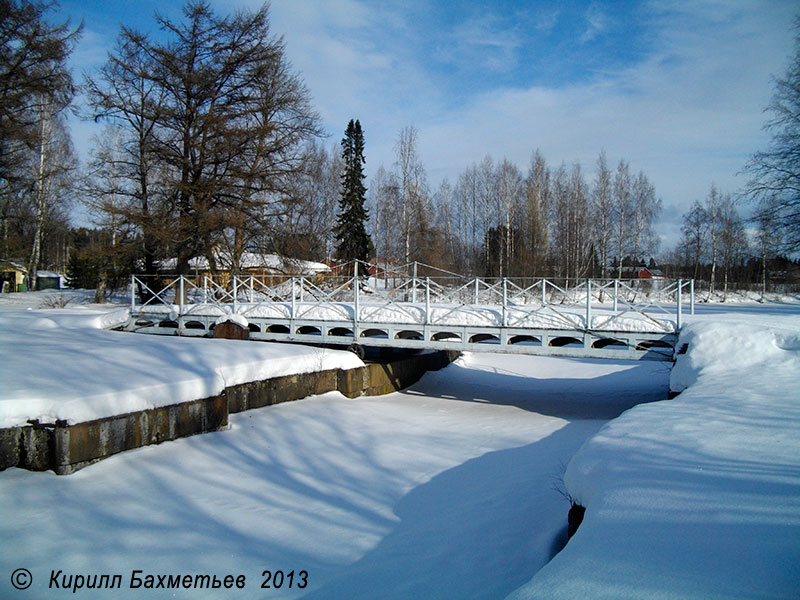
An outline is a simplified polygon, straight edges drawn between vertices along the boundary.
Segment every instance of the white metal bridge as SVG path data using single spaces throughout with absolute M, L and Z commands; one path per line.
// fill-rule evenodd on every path
M 250 330 L 250 339 L 347 346 L 363 355 L 363 347 L 452 350 L 603 358 L 673 360 L 684 311 L 694 312 L 694 284 L 692 280 L 607 280 L 587 279 L 568 282 L 549 279 L 494 279 L 466 278 L 413 263 L 403 273 L 383 273 L 378 277 L 363 278 L 365 266 L 350 265 L 351 276 L 253 276 L 225 278 L 224 284 L 207 276 L 165 279 L 157 286 L 143 276 L 131 277 L 130 319 L 125 329 L 141 333 L 211 337 L 216 324 L 231 319 Z M 433 274 L 421 277 L 420 270 Z

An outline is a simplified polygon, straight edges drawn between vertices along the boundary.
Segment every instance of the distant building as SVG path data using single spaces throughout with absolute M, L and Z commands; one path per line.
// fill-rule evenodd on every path
M 622 278 L 629 279 L 654 279 L 663 278 L 664 274 L 661 270 L 644 266 L 637 266 L 633 267 L 623 267 L 621 270 Z
M 28 271 L 20 262 L 12 260 L 0 259 L 0 291 L 3 293 L 27 291 Z
M 36 290 L 55 289 L 60 289 L 64 287 L 63 276 L 56 272 L 52 271 L 41 270 L 36 273 Z
M 395 262 L 392 258 L 374 257 L 370 259 L 369 275 L 373 277 L 384 277 L 386 274 L 394 269 Z
M 28 291 L 29 281 L 28 272 L 27 268 L 23 266 L 21 260 L 14 260 L 0 259 L 0 292 L 5 293 Z M 36 290 L 59 289 L 66 287 L 65 277 L 54 271 L 40 270 L 36 272 Z
M 330 267 L 323 263 L 303 260 L 271 254 L 244 252 L 240 258 L 238 270 L 241 276 L 269 277 L 314 276 L 330 273 Z M 198 277 L 212 274 L 208 259 L 204 257 L 195 257 L 189 261 L 191 274 Z M 216 259 L 217 276 L 224 280 L 229 278 L 232 270 L 230 258 L 220 254 Z M 159 262 L 159 272 L 166 274 L 175 274 L 177 269 L 177 258 L 172 258 Z
M 658 269 L 646 267 L 639 267 L 638 272 L 638 278 L 643 279 L 663 278 L 664 276 L 663 272 Z

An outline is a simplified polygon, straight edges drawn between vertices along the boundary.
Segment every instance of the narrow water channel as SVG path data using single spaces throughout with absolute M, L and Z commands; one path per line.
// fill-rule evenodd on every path
M 634 405 L 667 399 L 671 363 L 474 354 L 465 356 L 441 371 L 427 374 L 415 387 L 386 398 L 363 401 L 404 406 L 408 410 L 426 414 L 426 428 L 446 436 L 474 435 L 475 444 L 497 445 L 499 433 L 523 437 L 526 431 L 530 442 L 502 449 L 490 450 L 442 472 L 410 491 L 393 507 L 399 521 L 375 548 L 341 571 L 309 598 L 366 598 L 377 593 L 383 598 L 502 598 L 527 581 L 566 544 L 569 498 L 560 478 L 571 456 L 603 425 Z

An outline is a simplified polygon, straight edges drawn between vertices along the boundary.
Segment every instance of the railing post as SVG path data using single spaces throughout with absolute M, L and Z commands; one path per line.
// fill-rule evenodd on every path
M 358 330 L 359 308 L 359 295 L 358 272 L 358 261 L 355 261 L 354 266 L 354 275 L 353 279 L 354 293 L 354 314 L 353 318 L 354 322 L 354 342 L 356 342 L 358 338 Z
M 135 276 L 131 274 L 131 312 L 132 314 L 135 310 Z
M 614 282 L 613 308 L 613 312 L 616 314 L 618 310 L 618 305 L 619 283 L 619 279 L 615 279 Z
M 479 280 L 477 276 L 476 276 L 475 280 L 474 293 L 474 305 L 478 305 L 479 299 Z
M 507 323 L 507 279 L 503 277 L 502 284 L 502 290 L 503 294 L 502 303 L 502 324 L 504 328 Z
M 296 284 L 294 275 L 291 279 L 291 308 L 290 319 L 294 320 L 296 313 L 295 285 Z
M 542 307 L 545 307 L 547 303 L 546 300 L 546 288 L 547 280 L 543 278 L 541 281 L 542 292 L 541 293 L 541 303 Z
M 677 328 L 679 331 L 682 323 L 682 289 L 683 283 L 681 279 L 678 280 L 677 295 L 676 322 Z
M 430 325 L 430 281 L 429 277 L 426 277 L 425 304 L 425 325 Z
M 416 304 L 416 297 L 417 275 L 417 262 L 415 261 L 413 265 L 412 291 L 412 303 Z
M 254 301 L 254 277 L 251 275 L 249 278 L 249 302 L 252 304 Z
M 238 277 L 234 275 L 233 280 L 233 311 L 235 314 L 238 313 Z
M 587 286 L 586 309 L 586 328 L 591 329 L 592 322 L 591 307 L 591 279 L 587 279 L 586 282 Z
M 182 316 L 184 311 L 184 295 L 185 291 L 184 284 L 184 278 L 182 274 L 179 278 L 179 296 L 180 294 L 179 303 L 179 316 Z
M 694 282 L 694 278 L 690 282 L 690 313 L 693 317 L 695 313 L 695 297 Z

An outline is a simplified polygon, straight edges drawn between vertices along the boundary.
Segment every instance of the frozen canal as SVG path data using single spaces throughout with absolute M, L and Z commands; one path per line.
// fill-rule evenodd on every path
M 78 575 L 122 575 L 113 597 L 338 598 L 502 598 L 529 580 L 563 543 L 568 507 L 560 477 L 571 457 L 605 422 L 635 404 L 667 397 L 670 363 L 600 361 L 494 355 L 467 355 L 440 372 L 430 373 L 409 390 L 387 396 L 349 400 L 336 393 L 231 416 L 231 429 L 120 454 L 67 477 L 11 469 L 0 474 L 0 565 L 0 594 L 5 598 L 62 597 L 64 589 L 52 589 L 51 574 L 55 573 L 57 585 L 76 584 Z M 144 583 L 146 575 L 179 575 L 244 576 L 244 588 L 199 591 L 195 589 L 150 590 L 129 588 L 134 570 Z M 27 593 L 10 588 L 9 574 L 16 568 L 27 568 L 34 581 Z M 81 588 L 75 596 L 101 597 L 103 592 Z M 280 590 L 275 579 L 266 580 L 265 571 L 282 572 Z

